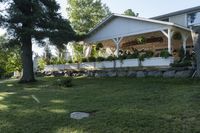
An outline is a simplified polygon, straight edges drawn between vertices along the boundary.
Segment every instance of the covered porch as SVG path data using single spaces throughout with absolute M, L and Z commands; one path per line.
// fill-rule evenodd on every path
M 84 40 L 86 44 L 90 45 L 96 43 L 102 43 L 107 52 L 107 56 L 111 55 L 118 57 L 124 53 L 133 53 L 135 49 L 141 53 L 147 51 L 152 51 L 155 57 L 160 57 L 160 52 L 166 50 L 170 54 L 176 59 L 178 52 L 183 47 L 185 55 L 187 50 L 192 53 L 193 44 L 191 35 L 191 31 L 189 29 L 172 23 L 159 21 L 155 20 L 135 17 L 131 17 L 122 15 L 113 14 L 104 20 L 92 30 L 89 32 L 88 37 Z

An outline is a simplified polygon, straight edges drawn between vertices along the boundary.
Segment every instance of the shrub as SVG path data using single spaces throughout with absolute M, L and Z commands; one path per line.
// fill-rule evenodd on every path
M 72 82 L 72 78 L 67 78 L 63 79 L 59 79 L 57 80 L 57 84 L 58 86 L 67 87 L 72 87 L 73 86 Z
M 72 60 L 68 60 L 69 65 L 70 64 L 74 62 Z
M 136 39 L 137 43 L 140 44 L 144 44 L 146 42 L 146 38 L 142 36 L 137 38 Z
M 112 61 L 116 59 L 115 57 L 111 56 L 109 56 L 109 58 L 108 56 L 106 60 L 108 61 Z
M 192 64 L 190 60 L 183 60 L 185 61 L 171 63 L 170 66 L 173 67 L 181 67 L 192 66 Z
M 145 54 L 139 56 L 139 61 L 144 61 L 145 57 Z
M 106 59 L 103 57 L 97 57 L 96 61 L 98 62 L 103 61 Z
M 180 58 L 180 60 L 183 60 L 185 56 L 185 52 L 183 47 L 181 47 L 178 52 L 178 54 Z
M 0 68 L 0 79 L 1 77 L 5 72 L 6 71 L 2 68 Z
M 138 58 L 139 55 L 136 53 L 134 53 L 130 55 L 127 55 L 126 59 L 133 59 Z
M 79 61 L 77 60 L 75 60 L 74 63 L 79 63 Z
M 98 43 L 96 46 L 96 49 L 97 51 L 101 49 L 102 47 L 103 49 L 103 44 L 102 43 Z
M 179 32 L 175 32 L 173 36 L 173 39 L 176 40 L 181 40 L 182 38 L 181 33 Z
M 94 57 L 88 57 L 88 61 L 91 62 L 95 62 L 96 60 L 96 58 Z
M 154 53 L 155 52 L 148 50 L 150 51 L 146 51 L 144 55 L 146 59 L 147 58 L 153 57 Z
M 121 55 L 117 58 L 120 60 L 123 60 L 127 58 L 127 56 L 125 55 Z
M 171 55 L 167 50 L 163 50 L 162 52 L 161 50 L 160 57 L 167 58 L 171 56 Z
M 38 61 L 38 66 L 39 70 L 44 70 L 44 69 L 47 64 L 46 60 L 44 58 L 40 58 Z
M 81 62 L 87 62 L 88 61 L 87 58 L 83 58 L 82 57 Z

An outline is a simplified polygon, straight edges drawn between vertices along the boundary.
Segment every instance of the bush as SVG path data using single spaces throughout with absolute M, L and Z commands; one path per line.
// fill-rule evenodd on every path
M 82 57 L 81 62 L 87 62 L 87 58 L 83 58 Z
M 44 70 L 44 69 L 47 64 L 46 60 L 44 58 L 40 58 L 38 61 L 38 66 L 39 70 Z
M 0 79 L 2 75 L 3 77 L 3 75 L 5 72 L 6 71 L 2 68 L 0 68 Z
M 96 61 L 98 62 L 103 61 L 106 59 L 103 57 L 97 57 Z
M 68 62 L 66 61 L 65 57 L 53 57 L 50 59 L 50 63 L 48 64 L 52 65 L 65 64 Z
M 139 61 L 144 61 L 145 57 L 145 54 L 139 56 Z
M 73 86 L 72 82 L 72 78 L 67 78 L 63 79 L 59 79 L 57 80 L 57 84 L 58 86 L 67 87 L 72 87 Z
M 96 46 L 96 49 L 97 51 L 101 49 L 102 47 L 103 49 L 103 44 L 102 43 L 98 43 Z
M 127 56 L 125 55 L 121 55 L 117 58 L 120 60 L 123 60 L 127 58 Z
M 133 59 L 138 58 L 139 55 L 136 53 L 134 53 L 130 55 L 127 55 L 126 59 Z
M 77 60 L 74 60 L 74 63 L 81 63 Z
M 175 62 L 169 65 L 172 67 L 183 67 L 192 66 L 192 64 L 190 60 L 186 60 L 179 62 Z
M 180 60 L 183 60 L 185 56 L 185 52 L 183 47 L 181 47 L 178 52 L 178 56 L 180 57 Z
M 96 60 L 96 58 L 94 57 L 89 57 L 88 60 L 90 62 L 95 62 Z
M 136 39 L 136 40 L 138 44 L 142 44 L 146 43 L 146 38 L 142 36 L 137 38 Z
M 176 40 L 181 40 L 182 38 L 181 33 L 179 32 L 175 32 L 173 36 L 173 39 Z
M 154 53 L 155 52 L 148 50 L 150 51 L 146 51 L 144 55 L 146 59 L 147 58 L 153 57 Z
M 68 61 L 69 65 L 70 64 L 74 62 L 71 60 Z
M 163 50 L 162 52 L 161 50 L 160 57 L 167 58 L 171 56 L 171 55 L 167 50 Z
M 108 61 L 112 61 L 116 59 L 115 57 L 111 56 L 109 56 L 109 58 L 108 56 L 106 60 Z

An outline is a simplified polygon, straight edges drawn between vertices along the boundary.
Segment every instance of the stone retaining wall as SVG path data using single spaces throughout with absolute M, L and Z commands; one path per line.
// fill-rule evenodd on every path
M 129 68 L 117 69 L 113 69 L 97 70 L 93 70 L 77 71 L 73 70 L 69 71 L 56 71 L 52 72 L 36 73 L 36 75 L 51 76 L 78 76 L 97 77 L 139 77 L 137 78 L 144 77 L 155 77 L 174 78 L 187 78 L 192 77 L 193 73 L 194 73 L 194 69 L 187 67 L 183 68 L 147 68 L 133 69 Z

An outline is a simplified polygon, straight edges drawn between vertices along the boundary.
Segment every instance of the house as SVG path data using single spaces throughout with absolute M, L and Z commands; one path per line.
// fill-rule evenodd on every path
M 157 53 L 163 50 L 168 50 L 169 53 L 172 54 L 177 51 L 182 47 L 184 48 L 185 52 L 188 50 L 191 52 L 193 48 L 193 38 L 192 33 L 194 28 L 200 25 L 200 6 L 196 7 L 179 11 L 163 15 L 147 19 L 147 18 L 136 17 L 124 16 L 126 15 L 113 14 L 105 19 L 100 23 L 93 29 L 88 33 L 88 37 L 85 40 L 85 42 L 91 44 L 95 42 L 103 42 L 104 46 L 114 50 L 115 55 L 119 57 L 119 50 L 128 50 L 132 48 L 140 50 L 144 49 L 147 50 L 151 50 Z M 140 37 L 144 37 L 146 41 L 144 45 L 138 44 L 135 40 Z M 174 38 L 178 36 L 179 33 L 180 38 Z
M 193 41 L 194 43 L 194 31 L 193 31 L 196 27 L 200 26 L 200 6 L 195 7 L 179 11 L 163 15 L 151 18 L 134 17 L 118 14 L 112 14 L 103 20 L 87 34 L 87 37 L 83 40 L 86 47 L 88 47 L 86 51 L 86 57 L 89 57 L 90 49 L 92 44 L 102 43 L 104 48 L 106 51 L 105 56 L 114 55 L 119 58 L 120 53 L 125 51 L 130 53 L 134 52 L 135 49 L 141 52 L 148 51 L 153 51 L 155 57 L 159 57 L 162 51 L 168 51 L 169 54 L 173 55 L 173 60 L 178 58 L 178 50 L 183 49 L 185 54 L 187 52 L 192 53 L 194 46 Z M 150 66 L 156 65 L 160 64 L 150 63 Z M 169 60 L 167 65 L 174 61 Z M 156 59 L 156 63 L 160 61 Z
M 179 11 L 163 15 L 154 17 L 152 18 L 151 19 L 163 21 L 175 23 L 182 26 L 189 28 L 193 28 L 200 25 L 200 6 L 196 6 L 198 7 L 195 7 Z

